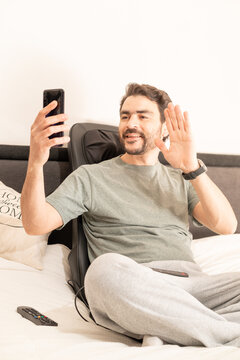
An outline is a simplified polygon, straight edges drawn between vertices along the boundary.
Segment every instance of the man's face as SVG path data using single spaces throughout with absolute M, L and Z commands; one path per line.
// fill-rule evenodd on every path
M 121 143 L 123 145 L 125 152 L 131 155 L 140 155 L 144 154 L 148 151 L 154 149 L 156 146 L 154 140 L 161 135 L 161 127 L 160 114 L 157 103 L 148 99 L 148 98 L 144 96 L 139 95 L 137 96 L 131 96 L 126 99 L 123 104 L 120 114 L 119 134 Z

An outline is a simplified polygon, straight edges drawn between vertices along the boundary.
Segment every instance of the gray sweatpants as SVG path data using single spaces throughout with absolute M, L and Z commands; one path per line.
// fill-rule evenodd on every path
M 125 256 L 113 253 L 107 253 L 94 260 L 88 269 L 85 279 L 85 292 L 91 312 L 97 324 L 117 332 L 139 339 L 146 335 L 156 336 L 167 343 L 181 345 L 213 347 L 223 345 L 240 346 L 240 273 L 227 273 L 216 275 L 208 275 L 202 272 L 200 267 L 195 263 L 184 261 L 156 261 L 145 264 L 139 264 Z M 183 271 L 189 274 L 188 278 L 174 276 L 153 271 L 150 267 L 171 270 Z

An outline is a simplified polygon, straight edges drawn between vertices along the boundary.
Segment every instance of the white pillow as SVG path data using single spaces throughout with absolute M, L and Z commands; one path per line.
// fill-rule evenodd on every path
M 195 240 L 192 241 L 192 249 L 194 256 L 195 261 L 198 263 L 203 271 L 209 274 L 214 274 L 226 272 L 240 272 L 240 233 L 224 235 L 217 235 Z
M 6 186 L 0 180 L 0 257 L 30 266 L 40 270 L 43 268 L 42 263 L 43 257 L 45 254 L 49 234 L 33 236 L 26 233 L 23 227 L 21 217 L 20 198 L 21 194 L 11 188 Z

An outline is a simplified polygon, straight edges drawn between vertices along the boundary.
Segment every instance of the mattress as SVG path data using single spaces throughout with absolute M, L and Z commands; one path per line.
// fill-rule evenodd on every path
M 85 322 L 79 315 L 74 306 L 74 294 L 67 282 L 70 277 L 70 272 L 68 262 L 69 249 L 63 245 L 57 244 L 47 246 L 43 269 L 40 271 L 19 263 L 0 258 L 1 305 L 0 310 L 0 360 L 7 360 L 43 360 L 64 360 L 69 359 L 73 360 L 112 359 L 116 360 L 135 359 L 159 359 L 163 360 L 176 359 L 196 359 L 240 360 L 240 348 L 224 346 L 214 348 L 194 347 L 181 347 L 177 345 L 162 345 L 152 342 L 152 346 L 144 346 L 139 342 L 96 325 L 92 322 Z M 192 247 L 196 262 L 201 266 L 204 271 L 210 274 L 214 274 L 223 272 L 240 271 L 240 234 L 232 235 L 218 235 L 193 241 Z M 58 323 L 58 327 L 38 326 L 27 320 L 17 313 L 16 308 L 23 305 L 33 307 Z M 87 310 L 81 301 L 77 300 L 78 309 L 84 316 L 88 317 Z

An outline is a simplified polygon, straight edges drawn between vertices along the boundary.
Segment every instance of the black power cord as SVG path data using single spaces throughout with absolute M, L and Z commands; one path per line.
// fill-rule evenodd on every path
M 82 296 L 81 292 L 84 288 L 84 286 L 82 286 L 82 287 L 78 289 L 78 290 L 75 294 L 74 303 L 76 309 L 81 318 L 86 322 L 90 322 L 84 318 L 80 312 L 77 306 L 77 298 L 79 294 L 81 299 L 81 300 L 84 304 L 88 310 L 89 312 L 89 316 L 93 319 L 94 323 L 95 321 L 91 315 L 91 314 L 88 304 L 87 304 Z M 73 284 L 74 282 L 75 284 L 77 283 L 72 280 L 68 280 L 67 282 L 69 286 L 70 285 L 74 292 L 76 291 L 75 290 Z
M 67 282 L 70 287 L 71 285 L 72 290 L 74 291 L 75 295 L 74 301 L 75 307 L 78 313 L 82 319 L 86 322 L 91 322 L 87 320 L 82 316 L 82 315 L 79 310 L 77 306 L 77 298 L 79 293 L 81 298 L 81 299 L 84 304 L 88 310 L 89 312 L 89 317 L 93 320 L 96 325 L 108 330 L 110 330 L 110 329 L 104 326 L 97 323 L 93 317 L 90 310 L 89 306 L 87 302 L 86 303 L 84 299 L 82 296 L 81 292 L 84 288 L 84 286 L 78 289 L 79 290 L 75 293 L 75 290 L 73 284 L 74 282 L 78 287 L 78 285 L 75 281 L 71 280 L 68 280 Z M 131 336 L 127 336 L 137 341 L 138 342 L 142 342 L 142 339 L 139 340 L 139 339 L 132 338 Z
M 73 284 L 74 282 L 78 287 L 78 285 L 75 281 L 71 280 L 68 280 L 67 282 L 68 284 L 73 290 L 75 294 L 75 296 L 74 301 L 75 307 L 78 313 L 82 319 L 86 322 L 91 322 L 87 320 L 82 316 L 82 315 L 79 310 L 77 306 L 77 298 L 79 293 L 81 298 L 81 299 L 84 304 L 88 310 L 89 312 L 89 317 L 93 320 L 96 325 L 104 328 L 108 330 L 110 329 L 102 325 L 99 325 L 95 320 L 92 315 L 88 304 L 84 299 L 82 296 L 81 292 L 84 288 L 84 286 L 78 289 L 79 290 L 75 293 L 75 290 Z

